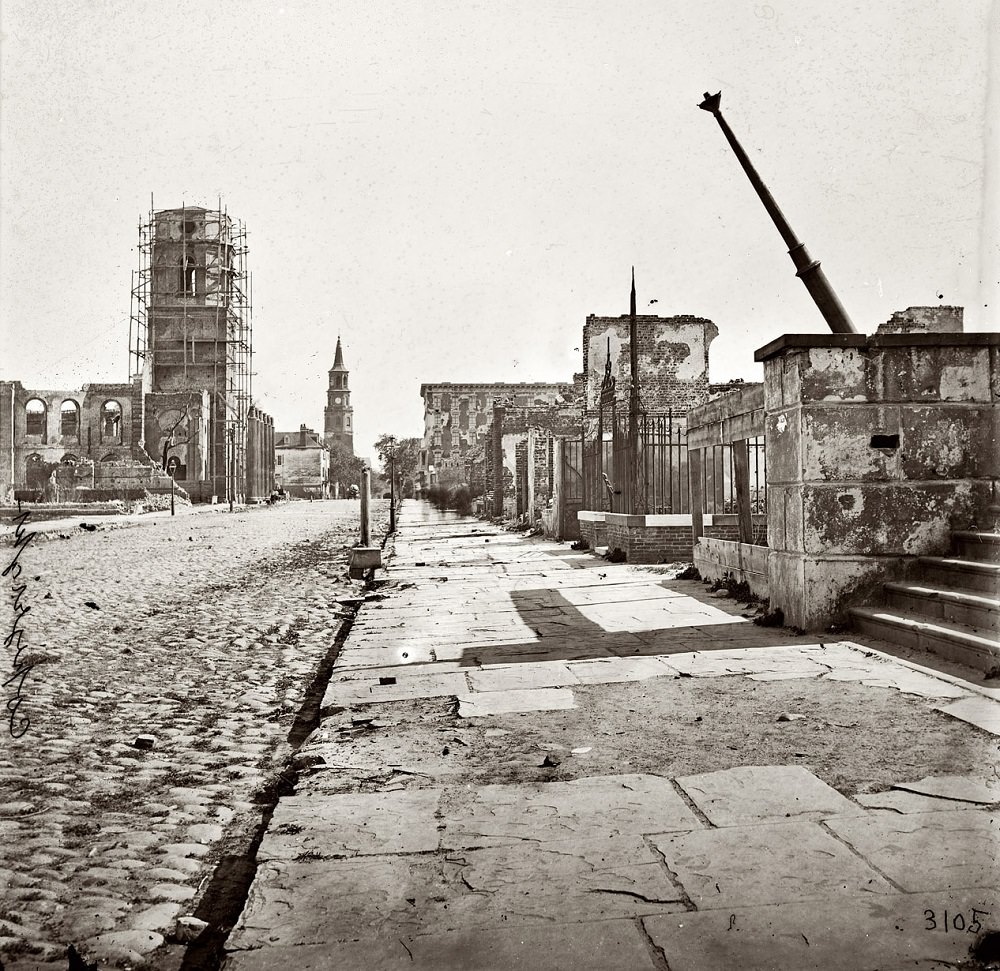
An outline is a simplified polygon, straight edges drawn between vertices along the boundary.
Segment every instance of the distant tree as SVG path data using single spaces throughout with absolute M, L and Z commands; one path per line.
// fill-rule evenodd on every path
M 387 477 L 389 473 L 389 455 L 395 445 L 395 457 L 394 464 L 397 482 L 401 482 L 407 478 L 413 478 L 419 467 L 419 458 L 422 445 L 422 439 L 416 437 L 399 439 L 389 434 L 381 434 L 375 443 L 375 449 L 382 464 L 382 474 Z
M 340 493 L 343 497 L 351 485 L 359 485 L 361 473 L 365 466 L 364 461 L 354 455 L 352 451 L 347 445 L 340 442 L 335 442 L 329 447 L 330 459 L 329 479 L 331 483 L 339 482 L 341 486 Z

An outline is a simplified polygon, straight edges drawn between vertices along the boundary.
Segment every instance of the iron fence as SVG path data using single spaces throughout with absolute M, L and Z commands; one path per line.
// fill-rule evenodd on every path
M 630 513 L 635 509 L 645 514 L 691 513 L 686 419 L 684 413 L 642 414 L 636 422 L 635 445 L 639 454 L 637 463 L 632 462 L 633 448 L 627 416 L 612 411 L 598 416 L 597 432 L 590 435 L 584 430 L 579 438 L 567 441 L 567 459 L 580 471 L 577 480 L 585 509 Z M 706 448 L 703 472 L 704 513 L 731 514 L 737 511 L 736 488 L 732 443 Z M 766 515 L 766 473 L 764 439 L 760 437 L 747 441 L 751 513 Z

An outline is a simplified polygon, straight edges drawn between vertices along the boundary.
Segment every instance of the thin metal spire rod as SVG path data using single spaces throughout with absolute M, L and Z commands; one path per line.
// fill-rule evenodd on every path
M 788 248 L 789 254 L 796 268 L 796 275 L 800 277 L 833 333 L 858 333 L 854 325 L 826 277 L 818 261 L 812 260 L 803 243 L 799 241 L 779 207 L 721 113 L 721 92 L 712 95 L 707 92 L 698 107 L 713 114 L 741 165 Z

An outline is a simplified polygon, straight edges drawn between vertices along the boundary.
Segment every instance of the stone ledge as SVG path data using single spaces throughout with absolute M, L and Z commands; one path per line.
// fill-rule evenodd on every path
M 754 360 L 758 363 L 776 356 L 787 350 L 817 348 L 847 348 L 866 347 L 879 348 L 912 346 L 919 347 L 949 346 L 984 347 L 1000 346 L 1000 333 L 994 332 L 968 333 L 941 332 L 935 333 L 885 334 L 878 335 L 850 334 L 784 334 L 755 351 Z

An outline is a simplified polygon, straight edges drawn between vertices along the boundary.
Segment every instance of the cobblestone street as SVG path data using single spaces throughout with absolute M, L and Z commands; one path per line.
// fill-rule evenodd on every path
M 213 510 L 121 528 L 106 520 L 94 531 L 69 524 L 27 543 L 19 559 L 25 581 L 22 661 L 37 661 L 24 678 L 18 715 L 31 719 L 24 736 L 12 739 L 5 720 L 0 758 L 0 964 L 5 969 L 66 968 L 66 945 L 73 944 L 91 961 L 126 964 L 162 945 L 180 916 L 191 914 L 220 856 L 244 854 L 292 750 L 287 739 L 316 672 L 330 650 L 359 587 L 346 581 L 346 550 L 358 539 L 358 502 L 295 502 L 233 513 Z M 388 503 L 373 503 L 374 539 L 380 538 Z M 5 579 L 5 631 L 13 625 L 10 578 Z M 5 680 L 13 666 L 14 643 L 4 649 Z M 136 746 L 141 735 L 153 736 L 150 748 Z M 16 684 L 7 685 L 4 701 L 14 699 Z

